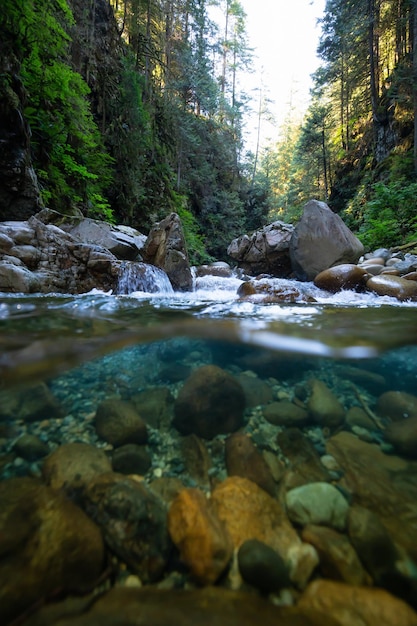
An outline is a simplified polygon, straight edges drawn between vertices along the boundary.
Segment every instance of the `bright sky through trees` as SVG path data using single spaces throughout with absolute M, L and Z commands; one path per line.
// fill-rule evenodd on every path
M 250 46 L 255 50 L 255 73 L 245 79 L 245 89 L 257 90 L 263 85 L 265 97 L 273 101 L 268 107 L 275 120 L 275 128 L 263 120 L 261 128 L 261 141 L 263 145 L 267 144 L 269 139 L 276 139 L 277 129 L 283 122 L 291 107 L 302 113 L 307 107 L 311 83 L 310 76 L 317 68 L 319 64 L 316 53 L 320 30 L 317 20 L 323 15 L 325 0 L 240 0 L 247 15 L 246 26 Z M 256 115 L 248 126 L 248 147 L 253 150 L 256 139 L 255 128 L 257 124 Z

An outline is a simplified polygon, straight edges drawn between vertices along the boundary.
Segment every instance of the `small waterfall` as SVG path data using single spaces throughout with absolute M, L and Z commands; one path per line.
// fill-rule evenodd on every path
M 116 295 L 122 295 L 129 294 L 133 292 L 158 293 L 173 293 L 173 289 L 167 274 L 161 269 L 152 265 L 139 262 L 126 261 L 121 264 L 117 285 L 115 291 Z

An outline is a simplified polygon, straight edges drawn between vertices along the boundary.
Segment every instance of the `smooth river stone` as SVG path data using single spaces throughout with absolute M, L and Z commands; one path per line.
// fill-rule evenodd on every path
M 343 289 L 357 289 L 363 287 L 365 283 L 365 278 L 367 274 L 366 270 L 354 264 L 342 264 L 337 266 L 332 267 L 321 272 L 314 278 L 314 284 L 320 288 L 335 293 Z
M 366 285 L 367 289 L 381 296 L 388 296 L 396 298 L 401 301 L 412 300 L 417 300 L 417 282 L 412 280 L 408 280 L 401 277 L 385 274 L 377 276 L 374 276 L 367 281 Z
M 387 391 L 379 396 L 377 401 L 376 410 L 379 415 L 386 417 L 393 421 L 399 421 L 410 417 L 417 416 L 417 396 L 401 391 Z
M 310 382 L 311 394 L 308 400 L 307 407 L 315 422 L 323 427 L 335 428 L 339 426 L 343 423 L 345 416 L 345 410 L 337 398 L 327 386 L 324 382 L 318 379 L 312 379 Z
M 400 421 L 389 424 L 384 432 L 385 438 L 394 448 L 397 453 L 413 459 L 417 459 L 417 415 Z
M 304 526 L 308 524 L 321 524 L 342 531 L 346 528 L 349 505 L 347 501 L 340 491 L 334 486 L 328 483 L 322 482 L 317 482 L 304 485 L 295 488 L 287 492 L 286 497 L 286 506 L 288 515 L 292 522 Z

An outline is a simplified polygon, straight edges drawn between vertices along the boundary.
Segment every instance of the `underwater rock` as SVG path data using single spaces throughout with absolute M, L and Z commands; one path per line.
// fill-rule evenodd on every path
M 409 300 L 413 301 L 417 300 L 417 282 L 412 280 L 408 280 L 402 277 L 385 274 L 383 274 L 370 278 L 366 283 L 366 288 L 371 291 L 381 296 L 389 296 L 394 297 L 401 301 Z
M 375 429 L 375 425 L 374 421 L 370 418 L 364 409 L 358 406 L 352 406 L 347 411 L 345 420 L 346 424 L 352 428 L 357 427 L 363 428 L 371 431 Z
M 354 264 L 342 264 L 324 270 L 317 275 L 314 279 L 315 286 L 333 293 L 337 293 L 343 289 L 356 290 L 364 290 L 367 274 L 366 270 Z
M 64 411 L 58 400 L 52 393 L 45 383 L 41 383 L 14 390 L 0 392 L 0 420 L 23 420 L 29 422 L 38 421 L 43 419 L 60 418 L 64 416 Z
M 269 546 L 263 542 L 256 539 L 252 539 L 244 542 L 240 547 L 238 553 L 238 562 L 240 574 L 245 582 L 255 587 L 264 593 L 276 592 L 285 587 L 290 586 L 289 574 L 287 565 L 279 554 Z
M 376 586 L 385 587 L 384 583 L 393 578 L 396 574 L 398 579 L 400 574 L 396 568 L 396 564 L 400 559 L 400 554 L 394 543 L 390 534 L 376 514 L 369 510 L 361 506 L 355 505 L 350 508 L 348 520 L 348 531 L 349 537 L 359 556 L 364 566 L 371 576 Z
M 166 427 L 172 422 L 174 397 L 172 395 L 169 387 L 156 387 L 149 388 L 131 396 L 130 401 L 147 424 L 154 428 Z
M 152 459 L 146 447 L 135 444 L 127 444 L 114 449 L 112 456 L 112 463 L 113 471 L 123 474 L 134 474 L 143 475 L 148 471 L 152 464 Z
M 285 428 L 284 431 L 277 435 L 277 441 L 283 453 L 289 461 L 289 466 L 282 480 L 283 487 L 287 490 L 311 482 L 317 482 L 330 481 L 330 475 L 323 465 L 319 454 L 310 440 L 297 428 Z
M 241 477 L 230 477 L 215 487 L 211 497 L 219 517 L 224 522 L 233 542 L 235 548 L 239 548 L 244 542 L 250 539 L 257 539 L 265 543 L 278 553 L 288 565 L 291 582 L 301 588 L 305 587 L 318 563 L 318 555 L 312 546 L 302 543 L 297 533 L 291 524 L 284 509 L 278 501 L 270 496 L 253 482 Z
M 390 424 L 385 428 L 384 435 L 385 439 L 393 446 L 395 451 L 399 454 L 417 460 L 417 416 L 414 416 Z
M 243 372 L 237 378 L 243 389 L 246 402 L 246 407 L 249 408 L 269 403 L 273 398 L 273 392 L 271 386 L 266 382 L 253 374 Z
M 342 531 L 346 528 L 349 505 L 347 501 L 340 491 L 334 485 L 324 482 L 316 482 L 297 487 L 287 492 L 285 499 L 288 516 L 292 522 L 304 526 L 308 524 L 321 524 Z
M 398 421 L 410 417 L 417 416 L 417 396 L 401 391 L 387 391 L 379 396 L 377 401 L 376 410 L 379 415 L 389 418 L 394 421 Z
M 242 432 L 237 432 L 227 437 L 225 448 L 225 459 L 227 472 L 229 476 L 239 476 L 247 479 L 253 482 L 266 491 L 269 495 L 275 496 L 277 487 L 269 467 L 264 458 L 253 442 L 250 436 Z
M 334 213 L 325 203 L 315 200 L 311 200 L 305 204 L 302 217 L 295 227 L 290 243 L 290 256 L 293 269 L 300 280 L 312 280 L 322 271 L 336 265 L 356 263 L 364 250 L 362 243 L 353 234 L 338 215 Z
M 35 461 L 49 454 L 50 451 L 48 445 L 35 435 L 28 434 L 24 434 L 14 443 L 13 449 L 18 456 L 28 461 Z
M 209 471 L 212 465 L 211 457 L 204 442 L 200 438 L 195 435 L 189 435 L 181 439 L 180 445 L 183 459 L 188 475 L 200 485 L 209 485 Z
M 417 498 L 417 463 L 396 456 L 384 454 L 378 445 L 364 442 L 360 440 L 351 433 L 341 432 L 328 439 L 326 446 L 327 451 L 335 457 L 344 472 L 343 478 L 339 482 L 340 486 L 352 494 L 352 498 L 355 503 L 373 511 L 380 519 L 390 533 L 394 542 L 405 550 L 411 558 L 417 561 L 417 545 L 415 539 L 417 535 L 417 511 L 415 505 Z
M 315 422 L 322 426 L 330 428 L 336 428 L 343 423 L 345 416 L 345 410 L 337 398 L 322 380 L 314 378 L 309 381 L 311 393 L 307 403 L 308 410 L 312 416 Z
M 172 540 L 179 550 L 181 560 L 187 565 L 196 581 L 201 584 L 208 585 L 215 583 L 227 567 L 232 557 L 233 547 L 231 539 L 224 525 L 220 520 L 212 503 L 203 492 L 196 489 L 183 489 L 172 502 L 168 514 L 168 528 Z
M 281 400 L 283 401 L 273 402 L 264 407 L 262 412 L 266 420 L 271 423 L 278 426 L 303 426 L 309 421 L 310 417 L 307 411 L 301 407 L 288 400 Z
M 257 623 L 280 626 L 340 626 L 340 622 L 329 615 L 311 608 L 287 607 L 276 606 L 255 594 L 229 590 L 218 586 L 203 587 L 203 589 L 181 590 L 176 589 L 164 590 L 148 586 L 140 589 L 116 587 L 104 593 L 78 611 L 68 611 L 68 617 L 45 622 L 46 609 L 40 610 L 38 619 L 32 626 L 100 626 L 172 626 L 214 626 L 252 626 Z M 65 608 L 60 614 L 65 616 Z M 34 620 L 38 617 L 36 613 Z
M 97 476 L 104 473 L 110 472 L 112 468 L 110 461 L 103 451 L 91 445 L 82 443 L 68 443 L 59 447 L 46 458 L 42 467 L 42 474 L 43 478 L 48 485 L 54 489 L 58 490 L 63 489 L 71 493 L 81 490 L 93 479 Z
M 302 540 L 313 545 L 317 551 L 320 558 L 320 564 L 319 569 L 323 577 L 344 582 L 353 585 L 362 585 L 371 584 L 372 581 L 369 575 L 365 570 L 359 558 L 357 553 L 346 535 L 326 526 L 316 525 L 308 525 L 303 528 L 301 535 Z
M 165 569 L 171 550 L 171 545 L 167 528 L 167 514 L 165 504 L 144 483 L 119 474 L 109 473 L 100 476 L 90 482 L 83 495 L 83 506 L 87 513 L 101 528 L 106 545 L 145 583 L 156 581 L 161 577 Z
M 313 608 L 335 618 L 341 626 L 401 626 L 415 626 L 417 622 L 417 615 L 409 605 L 382 589 L 368 587 L 350 586 L 344 583 L 324 580 L 315 580 L 305 589 L 298 606 L 302 608 Z
M 215 365 L 206 365 L 194 370 L 180 390 L 174 406 L 175 415 L 173 424 L 179 432 L 185 435 L 193 433 L 205 439 L 210 439 L 219 434 L 234 432 L 242 425 L 245 400 L 243 389 L 237 379 L 226 371 Z
M 95 417 L 95 425 L 97 434 L 103 439 L 116 447 L 129 443 L 144 444 L 147 442 L 147 429 L 145 423 L 132 404 L 118 399 L 110 399 L 102 401 L 98 406 Z
M 86 514 L 63 495 L 31 478 L 14 478 L 0 483 L 0 620 L 2 624 L 7 624 L 35 603 L 39 603 L 56 591 L 81 593 L 93 588 L 104 567 L 104 546 L 100 530 Z

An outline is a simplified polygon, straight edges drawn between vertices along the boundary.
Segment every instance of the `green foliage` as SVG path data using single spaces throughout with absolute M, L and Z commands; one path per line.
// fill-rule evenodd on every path
M 405 180 L 387 184 L 381 182 L 374 184 L 371 197 L 363 206 L 362 223 L 359 230 L 358 235 L 367 250 L 372 250 L 382 246 L 388 247 L 398 245 L 399 242 L 405 242 L 417 239 L 417 183 L 409 183 Z
M 213 259 L 207 252 L 205 246 L 204 238 L 201 233 L 196 217 L 186 207 L 186 197 L 177 196 L 177 201 L 179 201 L 176 211 L 180 217 L 186 242 L 189 257 L 191 265 L 197 265 L 213 261 Z

